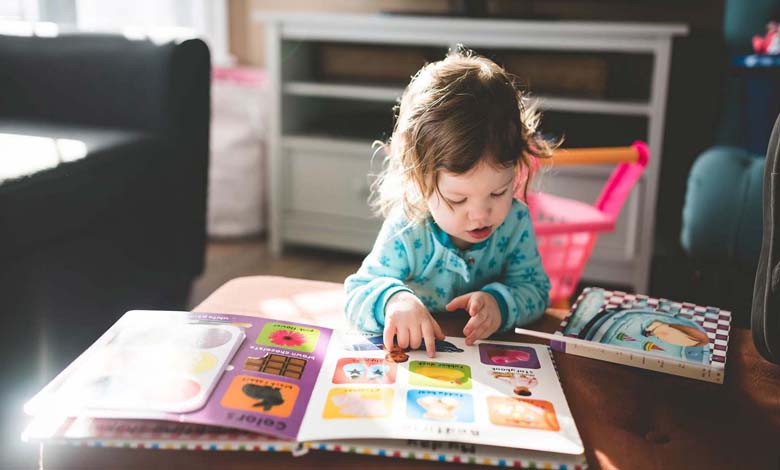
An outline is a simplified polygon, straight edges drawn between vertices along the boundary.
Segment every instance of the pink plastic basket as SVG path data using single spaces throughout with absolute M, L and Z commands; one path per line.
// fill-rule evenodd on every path
M 605 164 L 617 163 L 594 205 L 539 192 L 528 195 L 528 204 L 534 224 L 538 247 L 543 265 L 551 281 L 550 303 L 559 305 L 568 301 L 574 291 L 590 255 L 598 233 L 614 231 L 615 222 L 628 195 L 646 167 L 649 157 L 647 146 L 644 142 L 638 141 L 628 147 L 574 149 L 558 151 L 553 158 L 553 165 Z

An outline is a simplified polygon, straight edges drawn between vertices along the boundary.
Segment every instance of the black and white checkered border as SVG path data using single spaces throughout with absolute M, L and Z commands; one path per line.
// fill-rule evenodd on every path
M 604 306 L 606 308 L 615 307 L 632 308 L 639 300 L 645 300 L 649 306 L 656 308 L 662 303 L 668 302 L 672 308 L 679 311 L 680 316 L 691 320 L 703 327 L 709 339 L 710 347 L 711 366 L 717 368 L 724 368 L 725 366 L 731 320 L 731 312 L 722 310 L 715 307 L 707 307 L 685 302 L 676 302 L 661 298 L 655 298 L 639 294 L 631 294 L 619 291 L 605 291 L 604 295 L 607 300 Z M 570 312 L 563 320 L 557 333 L 561 335 L 567 324 L 569 316 L 573 313 L 584 296 L 594 288 L 589 287 L 584 289 L 571 308 Z

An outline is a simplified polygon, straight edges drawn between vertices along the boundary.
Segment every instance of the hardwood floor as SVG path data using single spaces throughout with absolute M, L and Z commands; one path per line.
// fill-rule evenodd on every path
M 189 309 L 198 304 L 215 290 L 230 279 L 241 276 L 258 275 L 274 275 L 335 282 L 342 282 L 350 274 L 355 272 L 365 256 L 338 252 L 297 247 L 285 247 L 283 256 L 275 259 L 271 254 L 267 240 L 262 237 L 256 238 L 229 240 L 210 240 L 207 245 L 206 266 L 202 275 L 194 282 L 190 296 Z

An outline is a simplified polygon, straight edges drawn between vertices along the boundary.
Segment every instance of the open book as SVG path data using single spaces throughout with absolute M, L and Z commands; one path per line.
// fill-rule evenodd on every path
M 175 443 L 174 448 L 189 448 L 181 442 L 212 441 L 207 445 L 223 449 L 244 441 L 246 448 L 257 450 L 307 448 L 337 450 L 352 448 L 376 450 L 371 453 L 407 456 L 409 452 L 432 455 L 439 460 L 459 461 L 468 455 L 451 443 L 467 444 L 480 463 L 519 461 L 523 464 L 558 463 L 574 467 L 584 466 L 583 446 L 561 388 L 548 348 L 541 345 L 486 341 L 467 347 L 461 337 L 437 342 L 436 358 L 428 358 L 424 351 L 409 351 L 392 359 L 382 348 L 382 339 L 310 325 L 238 315 L 153 311 L 126 312 L 103 336 L 27 404 L 24 409 L 36 418 L 24 434 L 27 440 L 71 442 L 140 442 Z M 187 425 L 214 426 L 211 437 L 202 439 L 203 429 Z M 149 435 L 149 429 L 161 429 L 166 421 L 173 428 Z M 123 429 L 121 439 L 111 430 Z M 244 432 L 226 432 L 225 428 Z
M 517 333 L 550 339 L 551 348 L 568 353 L 716 383 L 723 383 L 731 318 L 730 312 L 713 307 L 706 307 L 684 302 L 677 302 L 641 295 L 590 287 L 583 290 L 568 315 L 562 322 L 559 330 L 553 335 L 520 328 L 515 329 Z

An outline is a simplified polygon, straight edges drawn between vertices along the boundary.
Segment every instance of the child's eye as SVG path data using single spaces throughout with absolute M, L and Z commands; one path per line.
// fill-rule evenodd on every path
M 448 198 L 448 202 L 452 205 L 458 205 L 462 204 L 466 202 L 466 198 L 463 198 L 463 199 L 456 201 L 449 199 Z
M 491 193 L 491 196 L 495 198 L 503 196 L 507 191 L 509 189 L 504 189 L 503 191 L 496 193 Z

